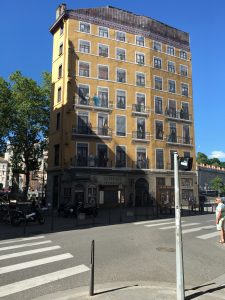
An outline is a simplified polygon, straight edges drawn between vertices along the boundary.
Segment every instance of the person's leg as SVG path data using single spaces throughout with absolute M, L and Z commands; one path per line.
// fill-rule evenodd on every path
M 220 242 L 223 242 L 224 244 L 224 232 L 223 228 L 221 228 L 220 233 Z

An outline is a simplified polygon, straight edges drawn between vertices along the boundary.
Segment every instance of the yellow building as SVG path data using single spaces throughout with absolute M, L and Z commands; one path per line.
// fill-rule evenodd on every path
M 122 195 L 125 205 L 152 205 L 156 200 L 161 204 L 169 200 L 173 204 L 174 195 L 173 152 L 177 151 L 180 156 L 195 157 L 191 56 L 189 40 L 189 34 L 147 17 L 138 15 L 110 6 L 99 8 L 68 10 L 64 3 L 56 10 L 56 20 L 50 30 L 53 36 L 52 80 L 53 92 L 49 140 L 48 185 L 48 196 L 56 208 L 60 202 L 82 200 L 85 204 L 94 201 L 100 206 L 116 206 L 118 202 L 118 195 Z M 197 198 L 197 183 L 194 158 L 192 171 L 180 172 L 181 196 L 184 204 L 189 199 Z

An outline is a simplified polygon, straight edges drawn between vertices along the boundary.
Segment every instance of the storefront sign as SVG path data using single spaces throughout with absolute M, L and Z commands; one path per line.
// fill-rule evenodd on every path
M 104 185 L 117 185 L 121 184 L 125 185 L 126 183 L 126 179 L 122 177 L 118 176 L 117 177 L 115 176 L 106 176 L 102 177 L 99 177 L 98 182 L 99 184 Z

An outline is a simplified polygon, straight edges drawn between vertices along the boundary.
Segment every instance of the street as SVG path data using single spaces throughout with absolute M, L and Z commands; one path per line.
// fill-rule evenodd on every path
M 121 224 L 58 232 L 0 241 L 0 298 L 5 299 L 30 299 L 68 289 L 77 287 L 88 286 L 90 279 L 90 271 L 91 241 L 95 239 L 95 284 L 118 282 L 131 282 L 152 281 L 172 283 L 176 283 L 175 248 L 175 229 L 174 218 L 167 218 Z M 214 282 L 216 278 L 225 276 L 225 271 L 223 259 L 225 251 L 225 246 L 218 243 L 218 234 L 215 229 L 215 215 L 201 215 L 182 217 L 183 244 L 184 258 L 185 288 L 194 288 L 210 281 Z

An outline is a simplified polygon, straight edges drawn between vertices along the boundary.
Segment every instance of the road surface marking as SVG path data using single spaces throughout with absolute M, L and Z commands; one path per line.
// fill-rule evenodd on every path
M 170 221 L 175 219 L 160 219 L 156 220 L 143 221 L 132 223 L 135 225 L 140 225 L 149 223 L 164 222 Z
M 211 229 L 216 227 L 214 225 L 210 225 L 210 226 L 199 227 L 190 229 L 183 230 L 182 233 L 183 234 L 193 232 L 202 230 L 207 229 Z
M 44 238 L 44 236 L 35 236 L 37 237 L 22 238 L 21 238 L 10 240 L 0 242 L 0 246 L 2 244 L 6 244 L 18 242 L 31 240 L 40 239 Z
M 8 254 L 0 256 L 0 260 L 4 260 L 6 259 L 13 258 L 17 257 L 24 256 L 32 254 L 40 253 L 54 250 L 58 249 L 62 248 L 61 247 L 57 245 L 57 246 L 48 247 L 42 248 L 31 250 L 24 251 L 15 253 Z
M 201 223 L 190 223 L 188 224 L 184 224 L 183 223 L 182 228 L 184 227 L 198 225 Z M 160 230 L 164 230 L 176 228 L 176 226 L 169 226 L 167 227 L 159 228 Z
M 173 224 L 176 222 L 172 221 L 174 222 L 160 223 L 155 224 L 143 225 L 146 227 L 152 227 L 164 225 L 169 224 Z M 182 222 L 184 222 L 183 220 Z
M 66 254 L 62 254 L 54 256 L 44 258 L 26 262 L 21 263 L 0 268 L 0 274 L 3 274 L 19 270 L 21 270 L 29 268 L 46 264 L 54 262 L 63 260 L 68 259 L 73 257 L 74 256 L 69 253 L 64 253 Z
M 21 281 L 10 284 L 0 287 L 0 297 L 4 297 L 13 294 L 36 287 L 52 282 L 68 277 L 81 273 L 91 270 L 86 266 L 84 265 L 79 265 L 74 267 L 58 271 L 35 277 Z
M 199 236 L 197 236 L 197 238 L 202 239 L 207 239 L 218 236 L 219 238 L 219 233 L 217 232 L 212 232 L 214 233 L 210 233 Z
M 14 249 L 18 248 L 29 247 L 39 245 L 48 244 L 46 243 L 50 243 L 53 241 L 48 240 L 47 241 L 39 242 L 30 243 L 17 245 L 4 247 L 0 247 L 0 251 L 2 251 Z

